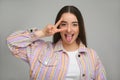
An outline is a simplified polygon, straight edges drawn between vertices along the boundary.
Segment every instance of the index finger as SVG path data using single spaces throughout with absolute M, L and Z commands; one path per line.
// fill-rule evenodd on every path
M 58 19 L 58 21 L 55 25 L 56 29 L 58 27 L 62 20 L 62 19 L 61 17 L 59 21 Z

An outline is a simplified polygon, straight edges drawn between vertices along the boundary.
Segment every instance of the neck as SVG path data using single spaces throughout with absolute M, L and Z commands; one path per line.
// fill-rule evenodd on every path
M 79 47 L 79 46 L 76 42 L 72 44 L 66 44 L 62 43 L 65 50 L 70 51 L 74 51 L 78 49 Z

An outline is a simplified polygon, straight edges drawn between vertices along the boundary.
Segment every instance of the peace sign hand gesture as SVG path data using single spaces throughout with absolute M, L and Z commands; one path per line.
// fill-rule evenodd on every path
M 59 29 L 57 28 L 60 24 L 62 20 L 62 18 L 54 25 L 50 25 L 52 24 L 47 25 L 42 31 L 42 36 L 40 37 L 45 37 L 54 35 L 55 33 L 64 31 L 66 29 L 62 28 L 64 29 Z M 39 35 L 40 35 L 40 34 L 39 33 Z

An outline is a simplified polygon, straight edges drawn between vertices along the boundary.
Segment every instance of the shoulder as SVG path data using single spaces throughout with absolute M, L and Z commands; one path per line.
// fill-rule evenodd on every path
M 86 51 L 87 49 L 87 54 L 91 55 L 92 56 L 97 57 L 98 55 L 96 51 L 92 48 L 88 48 L 87 46 Z
M 95 64 L 100 63 L 101 63 L 101 62 L 100 58 L 98 54 L 95 50 L 91 48 L 87 48 L 88 53 L 87 53 L 89 57 L 90 55 L 90 57 L 94 62 Z
M 96 55 L 96 51 L 92 48 L 86 47 L 81 41 L 80 45 L 80 49 L 79 47 L 80 52 L 83 52 L 90 55 Z

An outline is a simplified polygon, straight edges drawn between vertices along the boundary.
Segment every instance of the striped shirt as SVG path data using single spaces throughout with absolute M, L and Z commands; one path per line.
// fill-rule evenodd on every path
M 7 38 L 7 43 L 13 55 L 19 58 L 20 58 L 25 61 L 30 65 L 30 80 L 65 80 L 66 74 L 67 74 L 67 70 L 69 66 L 68 64 L 69 62 L 69 57 L 66 52 L 65 52 L 61 46 L 62 42 L 61 40 L 56 43 L 57 44 L 53 44 L 50 42 L 46 42 L 40 39 L 36 36 L 35 37 L 33 32 L 32 34 L 27 30 L 25 31 L 19 31 L 12 34 Z M 76 56 L 77 62 L 79 66 L 80 74 L 80 80 L 106 80 L 106 75 L 105 70 L 102 63 L 101 62 L 97 54 L 93 49 L 87 48 L 81 43 L 80 43 L 78 51 L 78 53 Z

